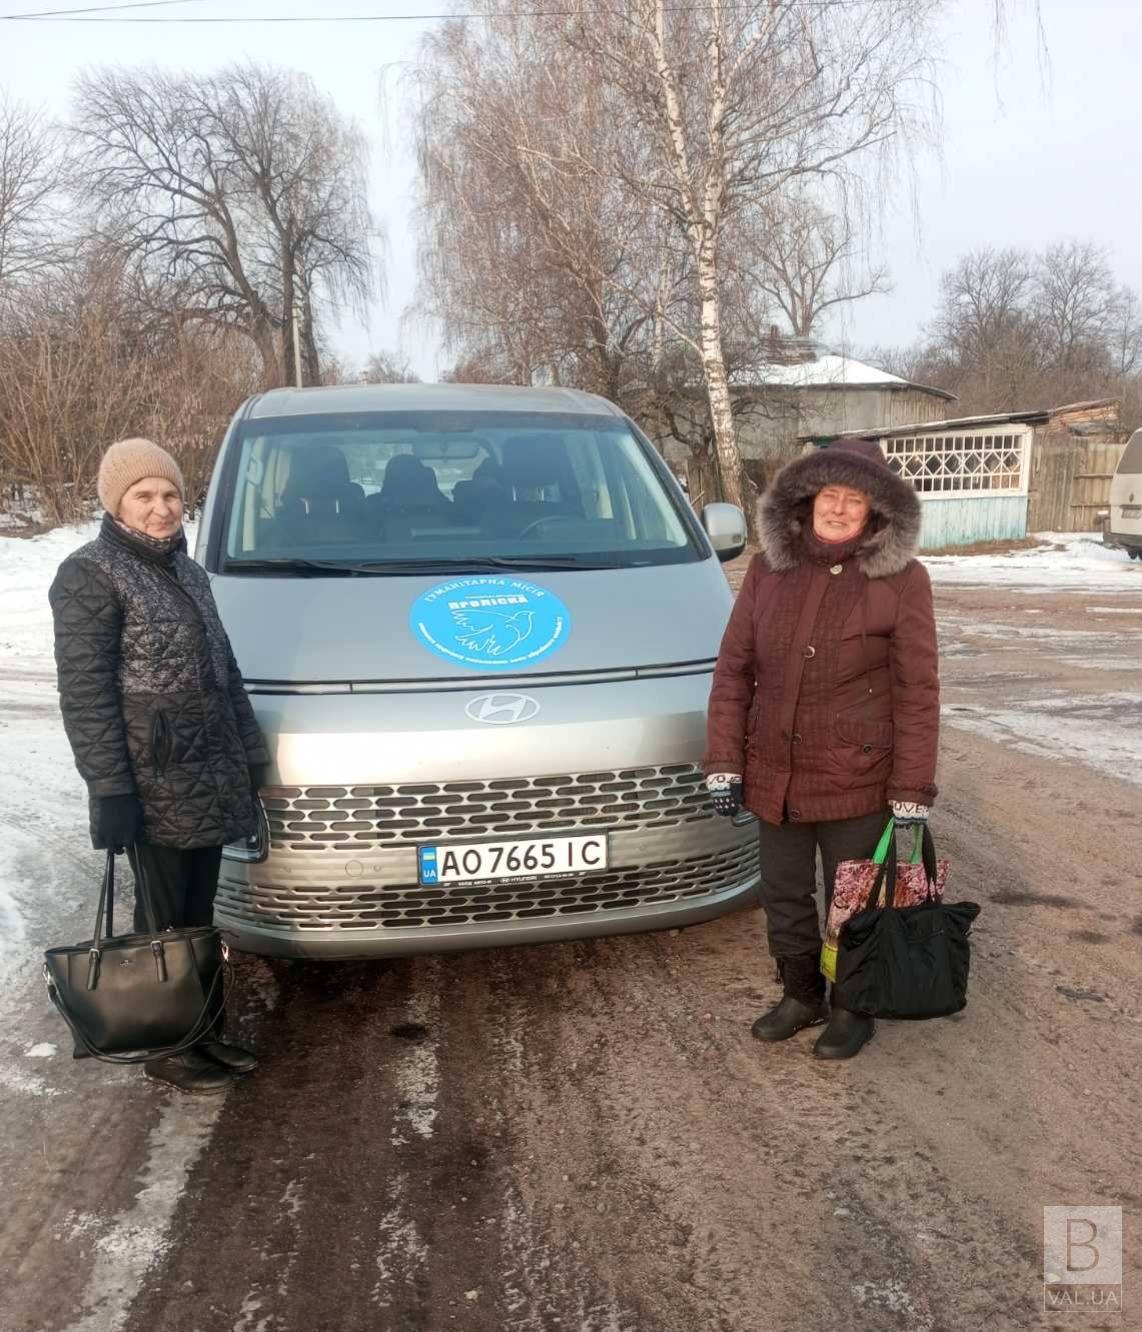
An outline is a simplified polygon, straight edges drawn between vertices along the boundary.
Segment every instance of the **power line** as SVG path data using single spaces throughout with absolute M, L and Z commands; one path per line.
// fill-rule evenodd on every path
M 96 5 L 83 8 L 74 8 L 46 11 L 33 11 L 16 14 L 0 15 L 0 20 L 40 20 L 69 18 L 73 16 L 142 8 L 162 7 L 176 4 L 199 3 L 203 0 L 134 0 L 130 4 Z
M 455 12 L 346 15 L 189 16 L 163 17 L 115 17 L 118 10 L 202 2 L 202 0 L 138 0 L 129 4 L 86 7 L 82 9 L 0 15 L 0 21 L 66 23 L 166 25 L 352 23 L 382 23 L 386 22 L 550 18 L 577 18 L 610 12 L 603 10 L 581 9 L 526 11 Z M 740 11 L 758 8 L 760 0 L 744 3 L 729 0 L 719 5 L 704 3 L 665 6 L 665 11 L 672 13 L 705 12 L 718 8 L 724 11 Z M 892 2 L 892 0 L 797 0 L 800 7 L 825 9 L 848 8 L 864 8 L 871 4 Z M 91 17 L 105 12 L 109 17 Z

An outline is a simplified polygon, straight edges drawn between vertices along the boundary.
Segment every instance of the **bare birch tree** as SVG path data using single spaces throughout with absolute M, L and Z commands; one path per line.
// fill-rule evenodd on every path
M 640 153 L 637 171 L 620 149 L 609 165 L 633 203 L 662 212 L 680 226 L 693 255 L 700 319 L 698 341 L 725 498 L 752 512 L 736 439 L 724 347 L 723 298 L 726 241 L 744 210 L 778 200 L 803 179 L 853 182 L 904 135 L 923 128 L 928 25 L 939 7 L 937 0 L 763 0 L 739 5 L 716 0 L 702 6 L 671 6 L 667 0 L 602 0 L 582 0 L 582 16 L 570 33 L 576 48 L 589 54 L 601 79 L 622 92 L 627 130 L 639 130 L 657 149 L 650 159 Z

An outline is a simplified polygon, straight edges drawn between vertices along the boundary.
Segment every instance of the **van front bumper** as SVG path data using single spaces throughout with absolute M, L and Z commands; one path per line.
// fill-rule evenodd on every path
M 699 897 L 632 908 L 600 909 L 588 915 L 560 916 L 528 920 L 482 921 L 477 924 L 437 925 L 382 930 L 344 930 L 320 932 L 309 929 L 279 930 L 218 910 L 215 919 L 233 948 L 265 956 L 335 961 L 516 946 L 695 926 L 727 913 L 758 905 L 759 876 L 755 873 L 738 885 Z
M 368 865 L 351 850 L 323 848 L 314 853 L 273 851 L 259 864 L 223 860 L 215 918 L 232 947 L 269 956 L 345 959 L 486 948 L 690 926 L 757 902 L 760 875 L 755 821 L 751 817 L 734 823 L 712 816 L 674 825 L 610 830 L 608 869 L 566 878 L 504 881 L 488 885 L 425 887 L 418 884 L 416 845 L 392 847 L 368 857 Z
M 697 759 L 704 745 L 710 672 L 696 671 L 660 679 L 531 687 L 525 692 L 538 717 L 527 726 L 486 726 L 470 719 L 477 690 L 329 697 L 251 698 L 276 758 L 272 783 L 261 790 L 268 823 L 268 853 L 250 864 L 224 855 L 216 903 L 216 921 L 237 948 L 268 955 L 339 959 L 446 951 L 660 929 L 695 924 L 756 900 L 759 885 L 758 840 L 752 815 L 733 821 L 715 816 Z M 418 882 L 418 847 L 606 833 L 608 867 L 563 878 L 426 886 Z

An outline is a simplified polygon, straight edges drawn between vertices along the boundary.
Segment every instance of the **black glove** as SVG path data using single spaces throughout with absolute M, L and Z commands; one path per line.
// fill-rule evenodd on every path
M 706 785 L 716 813 L 722 816 L 731 817 L 741 812 L 743 805 L 743 781 L 739 774 L 713 774 L 707 777 Z
M 123 850 L 132 846 L 143 838 L 144 816 L 142 804 L 135 794 L 94 798 L 94 816 L 95 834 L 93 841 L 97 849 Z
M 259 801 L 261 788 L 264 783 L 269 764 L 261 763 L 249 763 L 248 769 L 250 788 L 255 804 Z

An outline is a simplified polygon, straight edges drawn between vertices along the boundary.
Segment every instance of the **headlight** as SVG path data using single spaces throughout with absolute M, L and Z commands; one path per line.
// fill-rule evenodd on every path
M 265 860 L 269 849 L 269 832 L 267 819 L 262 802 L 257 800 L 258 827 L 255 835 L 240 842 L 224 845 L 222 853 L 225 859 L 245 863 L 257 863 Z

